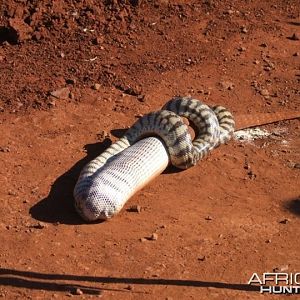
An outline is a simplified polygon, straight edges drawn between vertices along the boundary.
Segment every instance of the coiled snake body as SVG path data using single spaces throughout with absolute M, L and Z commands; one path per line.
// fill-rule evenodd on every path
M 211 108 L 200 101 L 189 97 L 176 97 L 167 102 L 161 110 L 144 115 L 127 131 L 123 137 L 113 144 L 100 155 L 86 165 L 82 170 L 74 190 L 75 206 L 80 215 L 87 221 L 110 218 L 118 212 L 132 195 L 149 181 L 164 170 L 169 163 L 180 169 L 186 169 L 194 165 L 214 148 L 226 142 L 231 138 L 235 124 L 231 113 L 221 106 L 216 106 Z M 194 126 L 196 130 L 196 138 L 192 141 L 186 124 L 182 121 L 181 117 L 186 117 Z

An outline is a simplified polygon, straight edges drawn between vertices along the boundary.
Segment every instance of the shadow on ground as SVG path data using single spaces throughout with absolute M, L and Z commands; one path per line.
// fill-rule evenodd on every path
M 243 284 L 216 282 L 210 282 L 194 280 L 159 279 L 155 279 L 111 277 L 99 277 L 62 274 L 47 274 L 35 272 L 23 271 L 2 268 L 0 271 L 0 285 L 22 288 L 43 290 L 50 291 L 63 291 L 75 293 L 78 288 L 85 294 L 97 294 L 101 293 L 101 290 L 110 290 L 123 292 L 127 289 L 117 289 L 102 287 L 101 288 L 85 286 L 75 282 L 89 282 L 101 284 L 115 284 L 148 285 L 182 286 L 204 288 L 211 287 L 221 289 L 226 289 L 242 291 L 259 291 L 260 287 L 258 286 Z M 58 280 L 69 281 L 74 281 L 69 283 L 59 283 Z
M 105 149 L 111 145 L 111 139 L 106 139 L 101 143 L 89 144 L 84 147 L 87 153 L 87 156 L 78 162 L 55 181 L 48 196 L 33 206 L 30 210 L 30 214 L 37 220 L 50 223 L 73 224 L 82 224 L 83 222 L 80 218 L 75 210 L 74 205 L 73 190 L 81 170 L 87 163 L 102 153 Z M 168 174 L 181 172 L 182 170 L 171 165 L 161 174 Z M 119 138 L 123 136 L 126 130 L 124 129 L 115 129 L 111 130 L 111 134 L 116 137 Z
M 85 145 L 84 149 L 86 150 L 87 155 L 57 179 L 52 186 L 48 196 L 40 201 L 32 207 L 31 206 L 30 213 L 34 219 L 41 221 L 51 223 L 72 224 L 82 224 L 83 222 L 75 210 L 74 205 L 73 190 L 81 170 L 84 166 L 86 164 L 104 151 L 111 143 L 111 139 L 105 139 L 103 142 L 99 143 Z
M 289 210 L 292 213 L 300 217 L 300 196 L 297 198 L 291 199 L 285 204 L 285 208 Z

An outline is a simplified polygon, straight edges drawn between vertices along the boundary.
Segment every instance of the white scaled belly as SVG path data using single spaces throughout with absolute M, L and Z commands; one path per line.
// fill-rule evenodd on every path
M 103 220 L 110 218 L 117 214 L 122 208 L 128 199 L 135 193 L 143 187 L 151 180 L 165 170 L 169 163 L 169 157 L 166 148 L 159 138 L 149 137 L 141 140 L 136 143 L 115 156 L 102 167 L 92 175 L 85 179 L 86 183 L 84 191 L 78 193 L 74 193 L 76 208 L 82 218 L 88 221 Z

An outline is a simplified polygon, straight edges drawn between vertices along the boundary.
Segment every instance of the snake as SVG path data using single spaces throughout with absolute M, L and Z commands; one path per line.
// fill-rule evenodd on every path
M 104 152 L 85 165 L 80 174 L 74 189 L 75 208 L 81 217 L 86 221 L 105 220 L 110 218 L 118 213 L 130 197 L 166 168 L 170 164 L 179 169 L 187 169 L 194 166 L 212 150 L 230 140 L 234 131 L 235 123 L 233 116 L 224 106 L 209 106 L 197 99 L 190 97 L 174 97 L 165 104 L 160 110 L 144 115 L 133 124 L 120 139 L 107 148 Z M 193 141 L 187 126 L 181 117 L 187 118 L 197 133 Z

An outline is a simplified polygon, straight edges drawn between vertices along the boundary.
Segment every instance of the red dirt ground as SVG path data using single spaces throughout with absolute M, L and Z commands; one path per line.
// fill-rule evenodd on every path
M 0 5 L 0 191 L 2 208 L 0 212 L 0 297 L 7 299 L 67 299 L 71 297 L 86 299 L 97 297 L 108 299 L 278 299 L 281 296 L 261 295 L 258 288 L 246 284 L 254 272 L 260 274 L 273 271 L 300 272 L 299 252 L 300 248 L 300 156 L 299 119 L 268 125 L 267 129 L 284 129 L 283 133 L 249 144 L 234 141 L 217 149 L 196 167 L 177 173 L 167 172 L 158 177 L 130 200 L 120 214 L 106 223 L 84 224 L 73 208 L 72 190 L 82 166 L 117 139 L 113 134 L 117 129 L 127 128 L 142 114 L 158 109 L 174 95 L 192 95 L 210 104 L 220 104 L 229 108 L 235 115 L 274 112 L 300 111 L 300 6 L 298 0 L 243 1 L 235 0 L 177 1 L 173 0 L 39 1 L 4 1 Z M 139 213 L 129 212 L 128 207 L 138 204 L 143 210 Z M 140 241 L 156 232 L 158 240 Z

